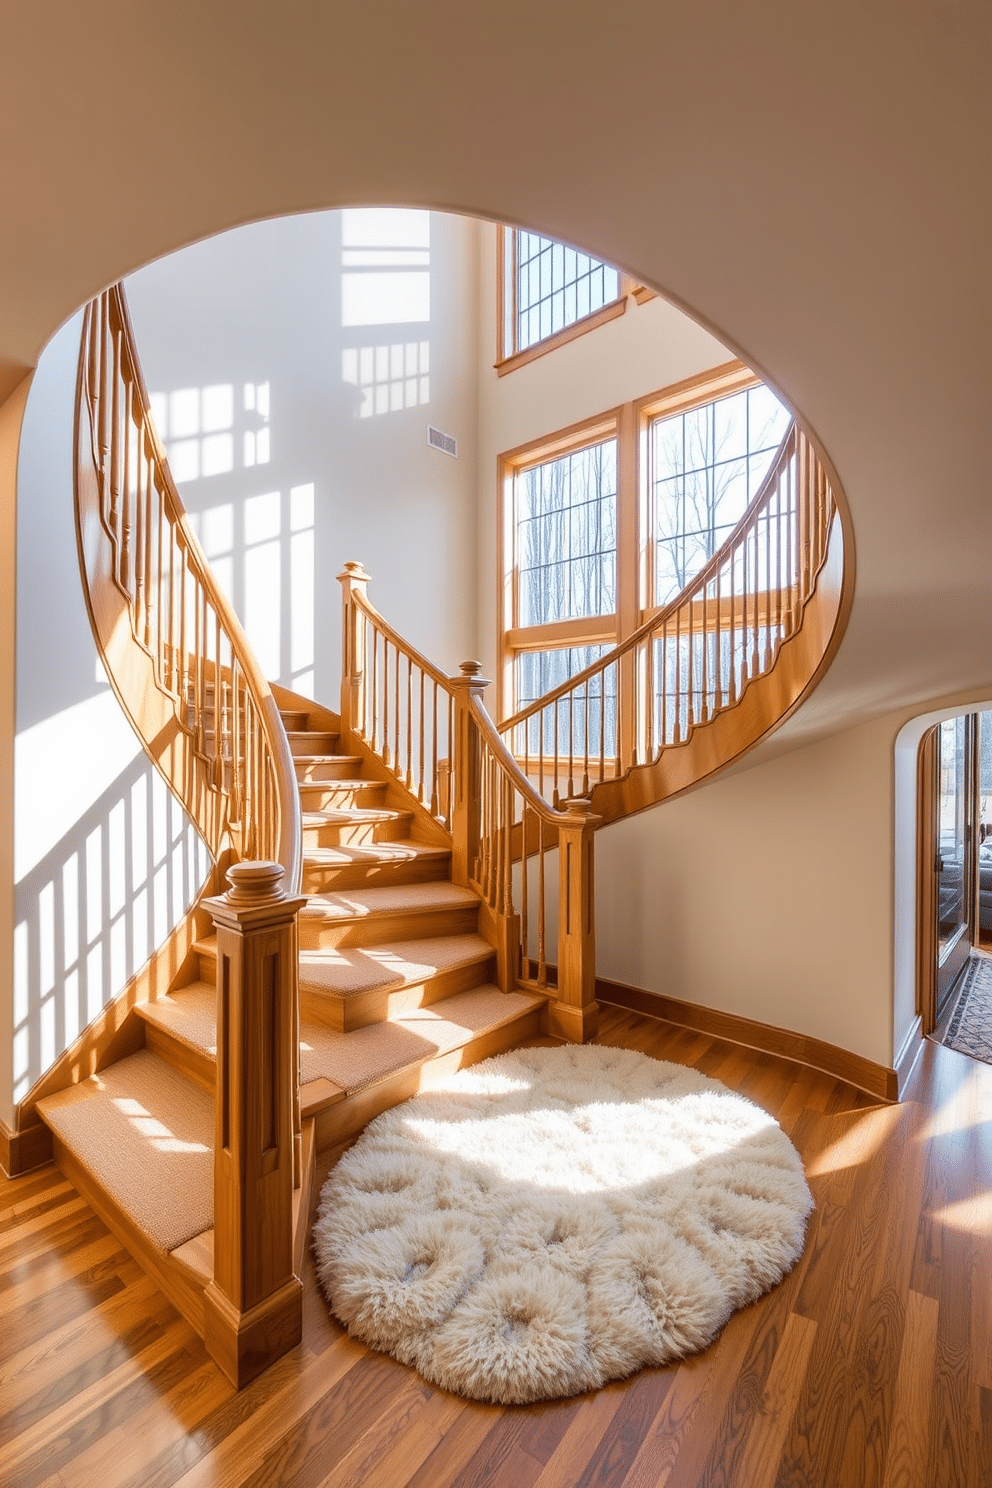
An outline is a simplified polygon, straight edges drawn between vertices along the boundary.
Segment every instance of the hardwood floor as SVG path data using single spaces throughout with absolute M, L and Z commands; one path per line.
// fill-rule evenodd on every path
M 473 1404 L 426 1386 L 413 1372 L 353 1341 L 330 1318 L 308 1262 L 303 1344 L 236 1395 L 193 1333 L 53 1166 L 0 1185 L 0 1481 L 8 1488 L 224 1488 L 228 1485 L 358 1488 L 646 1488 L 739 1485 L 743 1488 L 989 1488 L 992 1476 L 992 1069 L 928 1042 L 903 1105 L 887 1107 L 825 1075 L 637 1015 L 605 1007 L 599 1039 L 698 1067 L 771 1110 L 802 1152 L 816 1203 L 803 1258 L 777 1290 L 732 1318 L 711 1348 L 674 1368 L 650 1370 L 586 1396 L 536 1407 L 505 1409 Z

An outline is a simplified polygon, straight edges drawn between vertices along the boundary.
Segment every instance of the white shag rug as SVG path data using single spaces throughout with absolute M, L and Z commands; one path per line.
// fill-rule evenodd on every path
M 324 1188 L 314 1238 L 319 1274 L 333 1311 L 354 1336 L 417 1369 L 430 1382 L 470 1398 L 512 1404 L 568 1396 L 706 1347 L 730 1315 L 778 1282 L 802 1252 L 811 1198 L 796 1149 L 768 1113 L 694 1070 L 619 1048 L 570 1046 L 520 1050 L 485 1061 L 377 1118 L 334 1168 Z

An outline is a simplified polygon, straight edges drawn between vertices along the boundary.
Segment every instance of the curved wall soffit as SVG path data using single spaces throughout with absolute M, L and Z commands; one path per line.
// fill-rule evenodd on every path
M 813 445 L 826 470 L 842 517 L 845 548 L 845 581 L 849 572 L 853 586 L 854 566 L 853 529 L 846 497 L 837 472 L 811 421 L 790 395 L 787 386 L 767 371 L 760 360 L 702 310 L 683 297 L 678 290 L 650 272 L 640 272 L 621 256 L 611 255 L 617 267 L 635 281 L 652 290 L 720 342 L 759 376 L 790 410 Z M 92 292 L 71 311 L 60 325 L 51 329 L 42 351 L 64 325 L 83 309 L 89 301 L 121 280 L 147 266 L 197 244 L 259 223 L 284 217 L 381 205 L 381 201 L 365 199 L 331 200 L 318 207 L 309 206 L 293 211 L 248 216 L 217 226 L 213 231 L 164 247 L 162 251 L 134 262 L 120 264 L 106 281 L 94 284 Z M 454 204 L 450 202 L 438 203 L 426 196 L 390 204 L 416 210 L 427 210 L 466 217 L 484 223 L 505 222 L 531 232 L 546 233 L 547 229 L 537 222 L 499 211 L 497 207 L 478 203 Z M 599 245 L 589 242 L 584 251 L 611 257 Z

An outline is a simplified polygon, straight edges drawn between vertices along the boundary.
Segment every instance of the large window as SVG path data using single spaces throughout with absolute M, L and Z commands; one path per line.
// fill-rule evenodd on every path
M 629 285 L 618 269 L 564 243 L 530 232 L 501 226 L 498 230 L 498 341 L 497 368 L 501 373 L 624 312 Z
M 689 584 L 728 537 L 758 493 L 791 422 L 791 415 L 768 388 L 736 361 L 569 430 L 507 453 L 500 461 L 503 578 L 498 709 L 505 718 L 575 676 Z M 612 712 L 607 701 L 607 731 L 612 734 Z

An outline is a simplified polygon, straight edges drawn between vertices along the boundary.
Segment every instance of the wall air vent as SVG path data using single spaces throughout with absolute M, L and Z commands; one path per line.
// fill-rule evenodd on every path
M 427 432 L 427 441 L 430 446 L 457 459 L 457 441 L 454 436 L 446 434 L 429 424 Z

